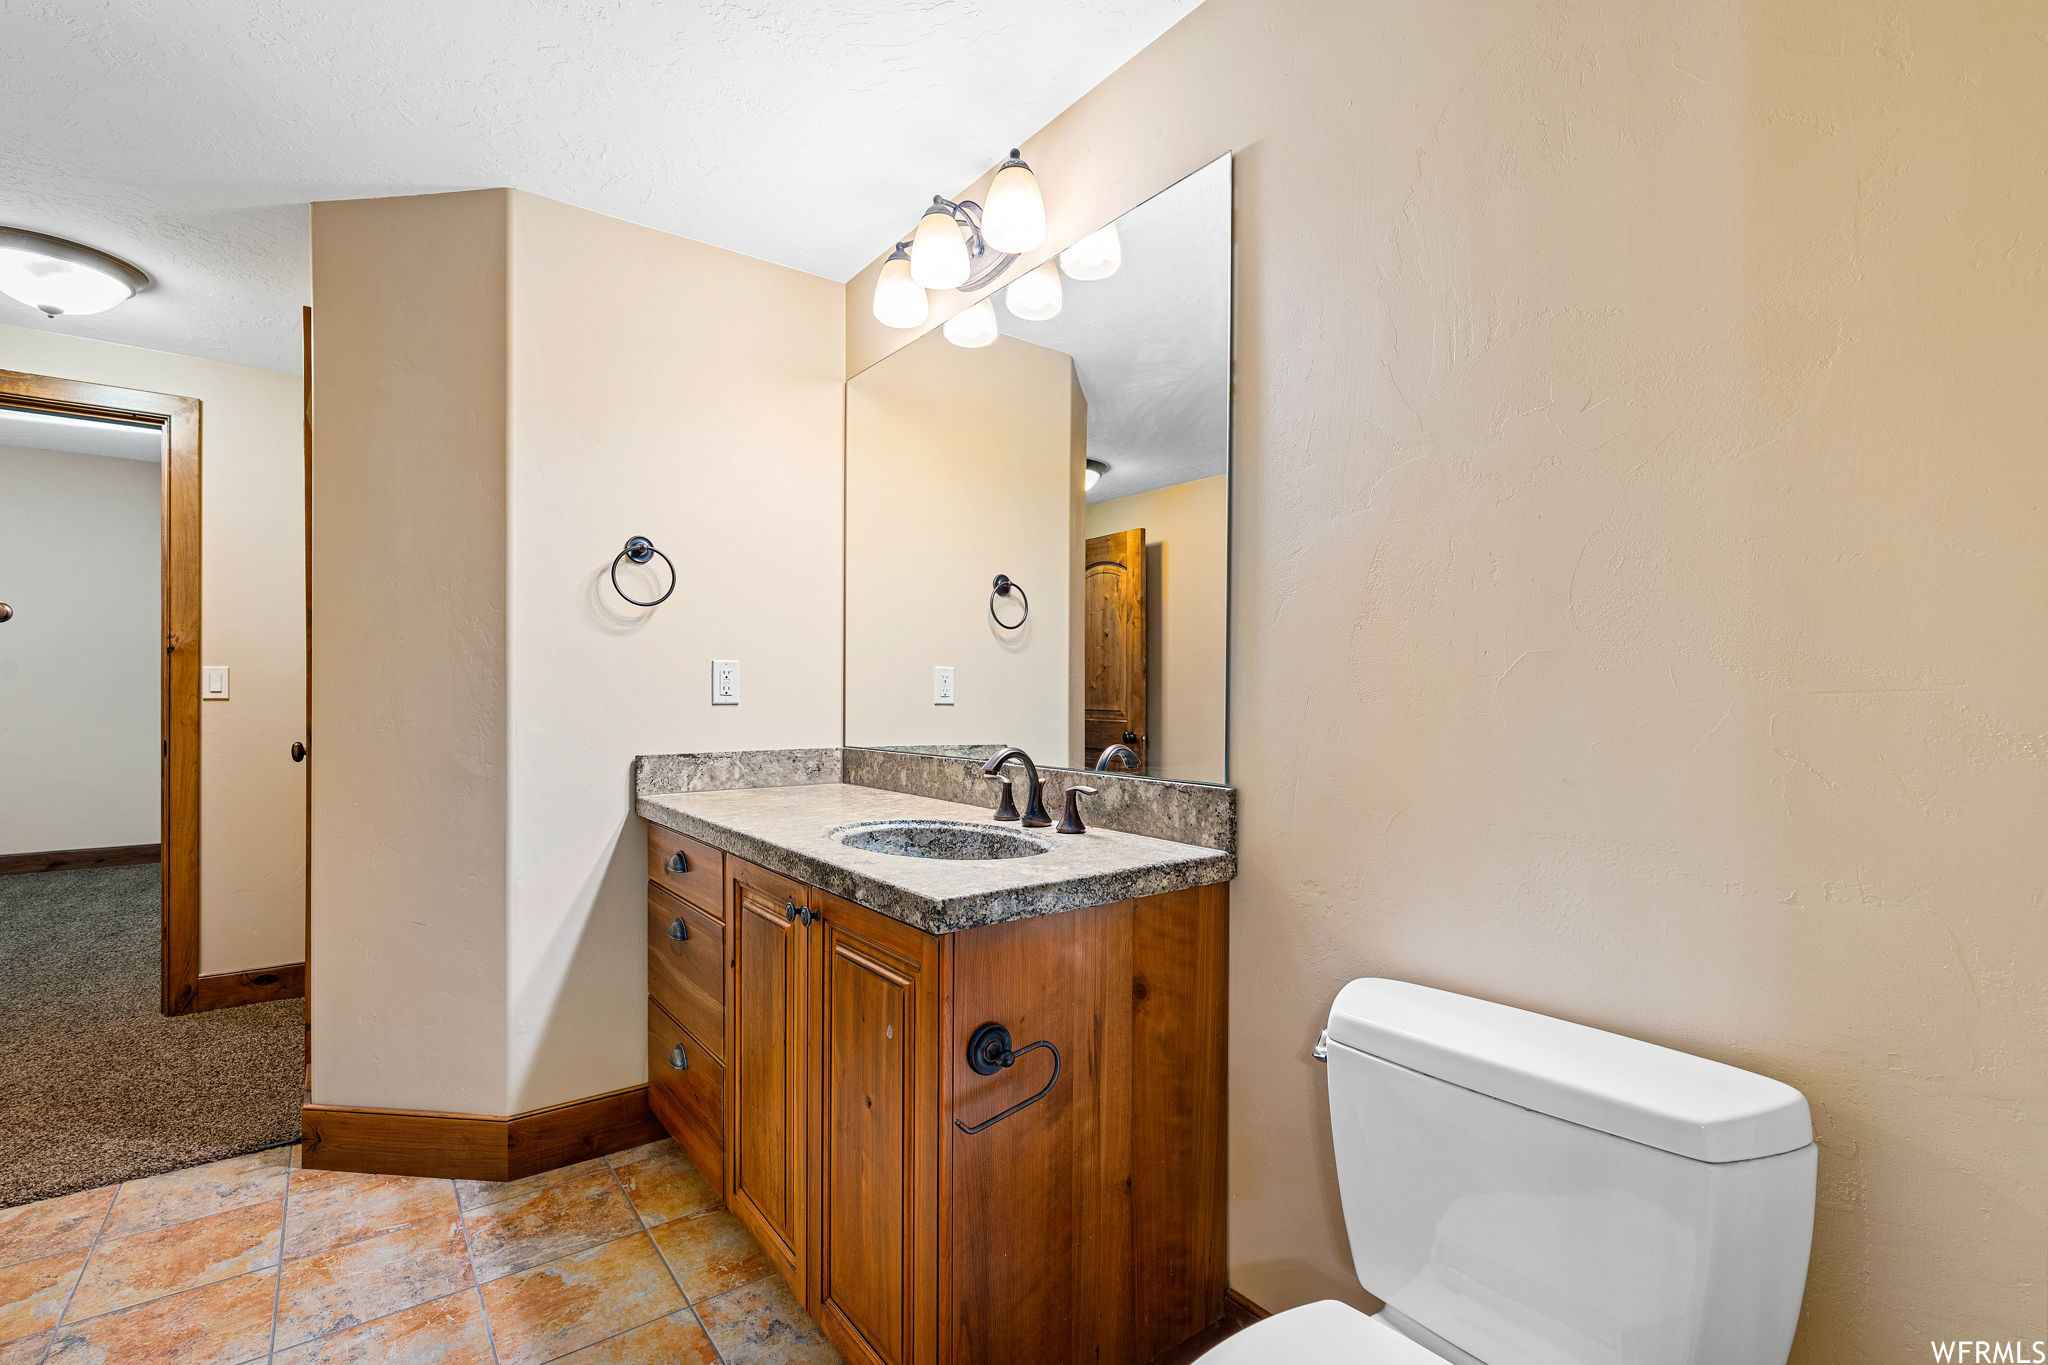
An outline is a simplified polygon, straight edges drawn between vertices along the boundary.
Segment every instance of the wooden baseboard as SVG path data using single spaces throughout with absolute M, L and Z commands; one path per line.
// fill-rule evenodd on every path
M 1225 1291 L 1224 1322 L 1235 1322 L 1240 1326 L 1246 1326 L 1270 1316 L 1269 1312 L 1231 1287 Z
M 199 976 L 189 1000 L 189 1008 L 180 1013 L 198 1012 L 270 1001 L 303 997 L 305 993 L 305 963 L 292 963 L 278 966 Z
M 0 854 L 0 875 L 142 865 L 158 863 L 161 857 L 161 845 L 147 844 L 9 854 Z
M 302 1107 L 303 1166 L 311 1169 L 504 1182 L 654 1141 L 665 1133 L 649 1109 L 645 1084 L 573 1102 L 509 1117 L 308 1104 Z

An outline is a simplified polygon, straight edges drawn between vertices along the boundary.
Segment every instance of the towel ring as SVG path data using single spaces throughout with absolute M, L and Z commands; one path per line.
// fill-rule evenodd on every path
M 630 538 L 611 564 L 610 575 L 612 585 L 620 597 L 633 605 L 645 608 L 657 607 L 671 596 L 677 584 L 677 576 L 673 562 L 644 536 L 635 536 Z M 669 569 L 671 580 L 669 588 L 653 601 L 642 601 L 633 598 L 620 587 L 617 578 L 617 570 L 621 561 L 628 559 L 637 564 L 645 564 L 658 555 Z
M 992 592 L 989 599 L 989 614 L 992 620 L 999 628 L 1012 631 L 1021 629 L 1028 619 L 1030 608 L 1028 596 L 1021 586 L 1004 574 L 997 574 L 993 581 Z M 1009 597 L 1013 591 L 1022 602 L 1022 613 L 1015 624 L 1004 622 L 996 612 L 996 597 Z

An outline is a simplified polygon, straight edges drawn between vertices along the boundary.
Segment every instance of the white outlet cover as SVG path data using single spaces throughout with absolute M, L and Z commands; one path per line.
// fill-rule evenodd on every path
M 954 705 L 956 697 L 955 688 L 955 670 L 953 666 L 939 665 L 933 669 L 933 704 L 938 705 Z
M 734 660 L 714 660 L 712 667 L 712 696 L 711 701 L 713 705 L 739 705 L 739 662 Z

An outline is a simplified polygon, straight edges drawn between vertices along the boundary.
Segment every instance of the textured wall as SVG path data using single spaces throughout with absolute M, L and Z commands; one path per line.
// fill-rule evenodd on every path
M 1378 972 L 1543 1010 L 1765 1071 L 1808 1093 L 1822 1144 L 1817 1234 L 1798 1361 L 1920 1360 L 1931 1337 L 2039 1335 L 2047 1259 L 2043 962 L 2048 956 L 2048 571 L 2043 564 L 2048 389 L 2042 386 L 2048 15 L 2039 6 L 1922 0 L 1392 4 L 1211 0 L 1024 146 L 1052 204 L 1055 246 L 1227 148 L 1238 150 L 1233 780 L 1243 789 L 1243 869 L 1233 906 L 1231 1257 L 1235 1284 L 1272 1308 L 1355 1290 L 1337 1212 L 1320 1072 L 1305 1055 L 1332 992 L 1349 977 Z M 868 274 L 848 285 L 849 368 L 900 342 L 871 323 Z
M 302 401 L 299 376 L 69 336 L 38 328 L 0 326 L 0 368 L 196 398 L 202 403 L 202 662 L 231 667 L 231 699 L 201 706 L 201 972 L 212 974 L 296 962 L 303 958 L 305 767 L 289 762 L 287 747 L 304 734 L 305 700 Z
M 161 812 L 161 464 L 147 461 L 0 445 L 0 590 L 16 611 L 0 638 L 0 854 L 158 843 Z

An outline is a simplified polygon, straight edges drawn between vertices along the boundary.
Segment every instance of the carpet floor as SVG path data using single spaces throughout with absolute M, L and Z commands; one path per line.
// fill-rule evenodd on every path
M 156 865 L 0 876 L 0 1208 L 186 1167 L 298 1139 L 303 1078 L 303 1005 L 295 999 L 168 1018 L 159 1013 L 160 882 Z

